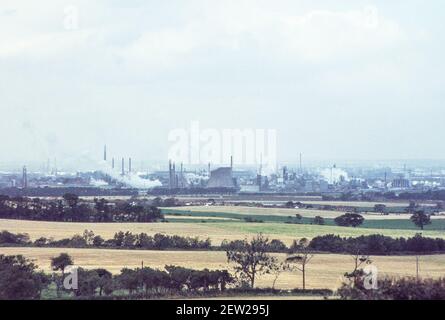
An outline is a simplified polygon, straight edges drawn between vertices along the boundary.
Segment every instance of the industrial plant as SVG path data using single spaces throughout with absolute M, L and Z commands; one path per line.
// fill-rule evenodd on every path
M 20 170 L 0 172 L 0 193 L 16 196 L 47 196 L 60 195 L 70 191 L 83 195 L 99 196 L 104 195 L 124 195 L 147 194 L 168 195 L 183 194 L 299 194 L 333 196 L 340 194 L 358 194 L 414 192 L 421 192 L 445 189 L 445 168 L 410 167 L 406 165 L 398 166 L 381 166 L 377 167 L 351 166 L 340 167 L 335 164 L 328 166 L 303 165 L 301 153 L 295 165 L 285 164 L 278 166 L 274 172 L 263 172 L 261 160 L 258 167 L 235 166 L 231 155 L 228 165 L 217 166 L 210 163 L 206 165 L 196 165 L 188 167 L 171 159 L 160 169 L 154 169 L 149 166 L 135 168 L 132 156 L 110 156 L 106 144 L 103 148 L 103 157 L 95 162 L 94 169 L 85 171 L 65 171 L 57 167 L 57 160 L 49 161 L 43 170 L 30 170 L 26 164 Z

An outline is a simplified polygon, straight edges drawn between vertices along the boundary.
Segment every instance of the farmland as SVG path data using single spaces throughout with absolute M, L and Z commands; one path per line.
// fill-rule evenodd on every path
M 326 226 L 336 226 L 334 219 L 339 216 L 345 213 L 345 211 L 331 211 L 325 210 L 303 209 L 269 208 L 246 207 L 240 206 L 202 206 L 198 207 L 185 207 L 163 208 L 162 211 L 169 216 L 168 220 L 172 222 L 187 222 L 187 219 L 195 219 L 199 217 L 215 222 L 220 222 L 215 219 L 225 218 L 226 222 L 235 221 L 244 221 L 248 218 L 263 222 L 284 223 L 295 223 L 312 224 L 313 218 L 317 216 L 324 217 Z M 373 213 L 361 213 L 365 220 L 361 228 L 380 229 L 392 229 L 415 230 L 418 228 L 410 221 L 410 214 L 394 214 L 384 215 Z M 432 216 L 432 225 L 425 226 L 425 230 L 438 231 L 445 231 L 445 215 Z M 302 216 L 301 221 L 295 221 L 296 213 Z
M 333 234 L 345 237 L 378 234 L 393 237 L 413 237 L 420 231 L 410 220 L 408 214 L 399 214 L 381 215 L 373 213 L 363 214 L 366 220 L 362 226 L 356 228 L 336 226 L 333 219 L 345 212 L 310 209 L 262 208 L 242 206 L 188 206 L 162 209 L 166 221 L 146 223 L 125 222 L 113 223 L 55 222 L 2 219 L 0 223 L 0 229 L 15 233 L 27 233 L 32 241 L 42 237 L 58 240 L 80 234 L 86 230 L 90 230 L 106 239 L 113 238 L 114 234 L 120 231 L 153 235 L 159 233 L 172 236 L 197 237 L 202 240 L 209 238 L 215 247 L 225 240 L 233 240 L 250 238 L 261 232 L 271 239 L 279 239 L 289 246 L 294 240 L 304 238 L 312 239 L 317 236 Z M 227 269 L 233 272 L 232 265 L 228 265 L 225 251 L 160 251 L 99 248 L 11 247 L 0 247 L 0 254 L 14 255 L 19 254 L 34 260 L 37 265 L 46 272 L 50 272 L 50 259 L 64 251 L 73 257 L 76 265 L 89 269 L 104 268 L 117 275 L 123 267 L 135 268 L 142 265 L 162 269 L 166 265 L 175 265 L 195 269 Z M 353 270 L 353 260 L 349 255 L 333 254 L 316 254 L 308 267 L 307 276 L 307 288 L 336 290 L 341 284 L 345 273 Z M 415 276 L 416 270 L 416 256 L 400 256 L 374 256 L 370 258 L 379 271 L 379 276 L 387 275 L 396 277 Z M 445 255 L 422 255 L 420 259 L 420 276 L 437 278 L 443 276 L 445 261 Z M 277 280 L 276 287 L 280 289 L 291 289 L 301 287 L 301 275 L 296 272 L 283 272 Z M 424 237 L 445 238 L 445 218 L 437 215 L 422 233 Z M 258 278 L 257 285 L 261 287 L 271 287 L 275 277 L 269 274 Z M 325 220 L 325 225 L 312 224 L 314 216 L 322 216 Z M 285 254 L 274 254 L 282 262 L 285 258 Z M 302 218 L 296 223 L 296 214 L 300 214 Z
M 258 233 L 263 233 L 269 237 L 279 239 L 289 245 L 297 238 L 312 238 L 319 235 L 334 234 L 346 237 L 375 234 L 381 234 L 393 237 L 410 237 L 416 234 L 417 230 L 358 228 L 353 228 L 333 226 L 324 226 L 304 224 L 264 223 L 229 222 L 204 222 L 194 220 L 190 222 L 166 223 L 86 223 L 52 222 L 13 220 L 0 220 L 0 230 L 6 230 L 16 233 L 27 233 L 33 241 L 41 237 L 53 238 L 57 240 L 78 234 L 82 234 L 85 229 L 91 230 L 97 235 L 107 238 L 112 238 L 117 231 L 129 231 L 133 233 L 139 233 L 144 232 L 150 235 L 160 233 L 192 237 L 198 237 L 202 239 L 210 238 L 215 246 L 225 239 L 229 240 L 242 239 L 253 236 Z M 445 238 L 445 232 L 439 231 L 423 231 L 424 236 Z
M 230 268 L 224 252 L 214 252 L 150 251 L 118 250 L 86 249 L 35 248 L 1 248 L 0 252 L 6 254 L 21 254 L 34 260 L 43 270 L 50 272 L 50 258 L 62 252 L 66 252 L 73 257 L 76 265 L 86 268 L 105 268 L 113 273 L 117 273 L 124 267 L 139 267 L 143 261 L 145 266 L 162 269 L 166 265 L 177 265 L 197 269 L 223 269 Z M 353 266 L 352 259 L 349 255 L 320 254 L 315 256 L 308 267 L 307 280 L 308 288 L 326 288 L 335 290 L 341 283 L 343 274 L 350 271 Z M 380 276 L 388 275 L 397 277 L 406 276 L 415 276 L 415 256 L 388 256 L 386 257 L 372 257 L 373 264 L 378 268 Z M 443 277 L 443 266 L 445 262 L 445 255 L 421 256 L 420 261 L 421 277 Z M 301 277 L 299 273 L 288 273 L 281 274 L 276 283 L 277 288 L 290 289 L 301 286 Z M 274 278 L 271 274 L 258 278 L 258 287 L 271 287 Z M 283 259 L 285 255 L 275 254 L 279 259 Z

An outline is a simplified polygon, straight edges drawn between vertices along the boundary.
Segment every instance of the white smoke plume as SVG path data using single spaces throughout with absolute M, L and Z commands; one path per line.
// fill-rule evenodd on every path
M 349 180 L 347 172 L 341 169 L 333 167 L 334 168 L 329 168 L 323 169 L 320 173 L 320 174 L 328 183 L 333 184 L 339 182 L 342 178 L 342 176 L 345 181 Z
M 90 181 L 90 185 L 94 186 L 95 187 L 101 187 L 110 185 L 105 181 L 100 179 L 98 180 L 97 180 L 93 178 L 91 178 Z
M 132 173 L 126 172 L 124 176 L 122 176 L 121 171 L 115 168 L 113 171 L 112 167 L 105 161 L 99 161 L 100 169 L 103 173 L 108 175 L 114 179 L 129 187 L 141 189 L 150 189 L 156 187 L 162 186 L 162 183 L 158 180 L 153 180 L 143 179 L 138 176 L 137 173 Z
M 205 181 L 209 179 L 209 177 L 205 175 L 201 175 L 194 173 L 190 172 L 188 173 L 184 173 L 184 176 L 188 184 L 198 184 L 202 181 Z

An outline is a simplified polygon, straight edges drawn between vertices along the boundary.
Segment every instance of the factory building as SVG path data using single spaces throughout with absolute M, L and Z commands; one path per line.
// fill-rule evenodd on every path
M 410 180 L 402 178 L 398 178 L 400 179 L 394 179 L 392 182 L 392 187 L 395 188 L 410 188 L 411 186 Z
M 210 176 L 210 178 L 207 185 L 207 188 L 235 188 L 237 187 L 233 177 L 232 168 L 233 167 L 222 167 L 211 171 Z

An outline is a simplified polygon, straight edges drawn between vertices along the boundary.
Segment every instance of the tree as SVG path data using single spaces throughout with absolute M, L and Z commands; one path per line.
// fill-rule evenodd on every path
M 122 269 L 120 274 L 116 277 L 117 281 L 122 289 L 124 289 L 128 290 L 130 295 L 136 290 L 137 290 L 139 286 L 139 282 L 138 271 L 126 268 L 125 268 L 123 269 Z
M 298 223 L 302 223 L 301 222 L 303 218 L 301 214 L 296 214 L 295 216 Z
M 357 285 L 360 281 L 360 280 L 363 275 L 363 269 L 360 268 L 364 264 L 371 264 L 372 260 L 370 259 L 369 255 L 363 255 L 361 246 L 357 244 L 357 246 L 356 244 L 352 250 L 355 252 L 351 254 L 354 264 L 354 268 L 352 272 L 350 273 L 345 273 L 345 277 L 350 280 L 352 285 Z
M 112 275 L 108 270 L 101 268 L 97 269 L 95 269 L 91 271 L 95 271 L 99 278 L 98 281 L 99 295 L 102 296 L 104 292 L 107 296 L 113 292 L 113 281 Z
M 374 207 L 374 212 L 384 214 L 386 213 L 386 209 L 387 209 L 386 205 L 382 204 L 376 204 Z
M 94 296 L 98 287 L 99 287 L 100 278 L 98 274 L 95 270 L 86 270 L 82 268 L 78 268 L 78 277 L 79 281 L 78 284 L 78 288 L 76 291 L 76 295 L 79 296 Z
M 63 198 L 71 208 L 75 208 L 77 206 L 79 199 L 78 195 L 70 193 L 67 193 L 63 195 Z
M 161 287 L 168 287 L 170 283 L 170 279 L 168 274 L 164 271 L 157 270 L 147 267 L 142 267 L 144 268 L 138 269 L 138 273 L 139 281 L 145 291 L 145 294 L 148 295 L 149 290 L 155 290 Z
M 25 245 L 29 243 L 29 238 L 28 234 L 14 234 L 7 231 L 1 231 L 0 234 L 0 244 L 19 245 Z
M 48 283 L 48 278 L 43 278 L 40 273 L 35 272 L 37 266 L 35 265 L 29 260 L 20 255 L 14 256 L 10 256 L 0 255 L 0 300 L 36 299 L 38 299 L 42 290 Z
M 314 255 L 309 247 L 309 240 L 303 237 L 297 244 L 296 240 L 292 248 L 293 253 L 286 258 L 286 262 L 295 265 L 294 268 L 302 273 L 302 280 L 303 290 L 307 289 L 306 288 L 306 271 L 307 266 L 312 259 Z
M 248 282 L 251 288 L 253 288 L 255 284 L 255 280 L 257 276 L 270 272 L 271 268 L 275 265 L 276 259 L 267 253 L 269 246 L 269 240 L 261 234 L 257 234 L 250 242 L 246 239 L 240 243 L 237 247 L 226 251 L 227 258 L 229 263 L 231 262 L 235 263 L 235 271 L 240 277 L 243 282 Z
M 168 273 L 170 277 L 172 288 L 179 291 L 183 289 L 184 286 L 190 288 L 190 282 L 191 274 L 193 270 L 181 267 L 170 265 L 169 266 L 165 266 L 165 269 Z
M 91 245 L 93 244 L 93 240 L 95 236 L 94 232 L 86 229 L 83 234 L 83 238 L 85 241 L 86 245 Z
M 97 235 L 98 236 L 94 236 L 94 238 L 92 240 L 92 244 L 94 247 L 98 247 L 102 246 L 105 241 L 101 236 Z
M 285 207 L 288 208 L 294 208 L 295 206 L 293 202 L 294 201 L 288 201 L 287 203 L 286 201 Z
M 54 271 L 59 271 L 59 269 L 62 273 L 62 280 L 64 280 L 66 267 L 74 264 L 74 262 L 72 258 L 66 253 L 61 253 L 60 255 L 55 257 L 51 258 L 51 266 Z
M 291 270 L 289 263 L 285 261 L 286 262 L 277 263 L 272 266 L 271 270 L 271 274 L 275 275 L 274 276 L 273 284 L 272 285 L 272 289 L 275 289 L 275 286 L 278 279 L 281 274 L 282 273 Z
M 324 218 L 320 216 L 316 216 L 315 218 L 314 216 L 313 223 L 313 224 L 320 225 L 324 225 L 325 223 L 325 222 Z
M 77 219 L 76 215 L 79 198 L 76 194 L 67 193 L 63 195 L 63 198 L 71 209 L 69 212 L 67 219 L 69 221 L 73 221 Z
M 410 220 L 418 227 L 422 230 L 423 230 L 425 225 L 427 225 L 431 224 L 431 220 L 430 215 L 424 213 L 424 211 L 417 211 L 411 216 Z
M 334 219 L 334 221 L 338 226 L 342 226 L 349 227 L 349 226 L 356 227 L 364 223 L 365 218 L 359 214 L 353 213 L 346 213 L 346 214 L 339 216 Z

